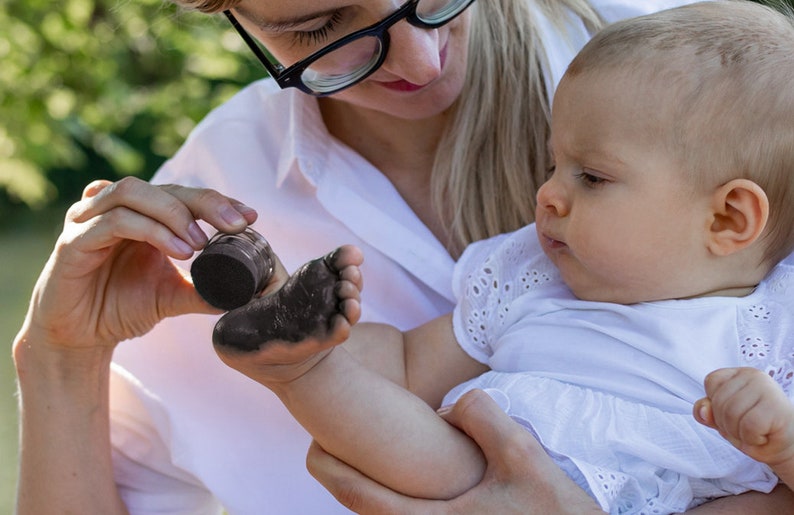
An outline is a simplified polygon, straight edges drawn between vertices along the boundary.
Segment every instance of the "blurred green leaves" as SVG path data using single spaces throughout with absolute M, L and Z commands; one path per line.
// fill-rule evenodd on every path
M 0 193 L 0 214 L 16 206 L 41 207 L 62 198 L 72 201 L 84 184 L 95 178 L 115 179 L 127 174 L 147 178 L 176 150 L 198 120 L 245 84 L 264 74 L 245 52 L 244 45 L 222 17 L 184 11 L 166 0 L 66 0 L 59 2 L 40 0 L 0 0 Z

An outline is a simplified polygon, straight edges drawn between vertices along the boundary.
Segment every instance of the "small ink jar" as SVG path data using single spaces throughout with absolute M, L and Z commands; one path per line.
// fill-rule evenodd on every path
M 264 289 L 274 270 L 274 259 L 270 246 L 265 238 L 249 227 L 239 234 L 216 233 L 191 265 L 191 274 L 195 288 L 204 300 L 215 307 L 228 311 L 245 305 Z

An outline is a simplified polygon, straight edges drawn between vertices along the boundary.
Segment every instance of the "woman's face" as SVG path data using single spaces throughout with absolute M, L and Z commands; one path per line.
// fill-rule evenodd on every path
M 404 119 L 423 119 L 440 113 L 449 107 L 459 96 L 464 83 L 471 9 L 437 29 L 426 29 L 415 27 L 403 19 L 389 29 L 390 47 L 383 65 L 364 81 L 334 95 L 335 99 Z M 282 65 L 289 66 L 342 37 L 380 21 L 398 9 L 404 3 L 400 0 L 243 0 L 233 9 L 240 22 L 252 36 L 260 40 Z

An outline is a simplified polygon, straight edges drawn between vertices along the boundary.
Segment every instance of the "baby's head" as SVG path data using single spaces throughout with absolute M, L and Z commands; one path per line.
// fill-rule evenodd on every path
M 731 216 L 732 196 L 750 195 L 754 200 L 744 206 L 756 218 L 759 228 L 744 244 L 722 249 L 710 243 L 707 251 L 730 254 L 744 246 L 755 248 L 754 261 L 761 276 L 794 249 L 794 27 L 793 18 L 749 1 L 719 1 L 694 4 L 612 24 L 595 36 L 571 64 L 558 89 L 553 108 L 552 147 L 558 169 L 538 195 L 538 227 L 549 224 L 547 239 L 557 246 L 576 239 L 566 211 L 579 209 L 582 219 L 608 226 L 598 218 L 614 220 L 601 237 L 621 238 L 623 247 L 638 239 L 637 248 L 655 247 L 654 256 L 644 256 L 641 251 L 613 255 L 614 261 L 684 259 L 676 265 L 684 269 L 708 235 L 701 234 L 704 223 L 718 227 L 732 225 L 740 233 L 743 216 Z M 607 296 L 601 300 L 629 301 L 680 297 L 681 284 L 667 288 L 659 284 L 650 298 L 630 294 Z M 587 189 L 598 188 L 598 195 L 577 193 L 578 186 L 563 181 L 578 168 L 584 168 Z M 722 194 L 723 207 L 702 206 L 714 210 L 713 224 L 692 205 L 713 203 L 711 194 Z M 656 175 L 657 184 L 633 190 L 632 175 Z M 639 272 L 627 284 L 647 282 Z M 622 231 L 623 226 L 642 224 L 639 229 Z M 656 194 L 660 188 L 669 189 L 668 198 Z M 592 177 L 591 168 L 601 172 L 602 176 Z M 613 185 L 610 170 L 617 170 Z M 690 211 L 676 218 L 676 211 Z M 614 273 L 630 274 L 622 269 Z

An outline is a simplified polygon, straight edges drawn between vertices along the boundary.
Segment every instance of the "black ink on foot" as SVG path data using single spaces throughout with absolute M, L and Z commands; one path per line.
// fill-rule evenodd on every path
M 204 300 L 213 306 L 228 311 L 244 305 L 265 288 L 274 270 L 274 261 L 271 248 L 265 238 L 248 227 L 243 233 L 235 234 L 219 233 L 212 237 L 202 252 L 192 263 L 191 272 L 195 288 Z
M 289 279 L 279 291 L 265 297 L 254 300 L 243 307 L 230 312 L 223 316 L 215 326 L 213 334 L 213 343 L 217 346 L 228 346 L 245 351 L 258 350 L 262 344 L 272 341 L 299 342 L 311 337 L 324 337 L 329 331 L 332 318 L 339 313 L 338 306 L 337 285 L 339 281 L 339 271 L 335 265 L 338 253 L 333 252 L 323 257 L 306 263 Z

